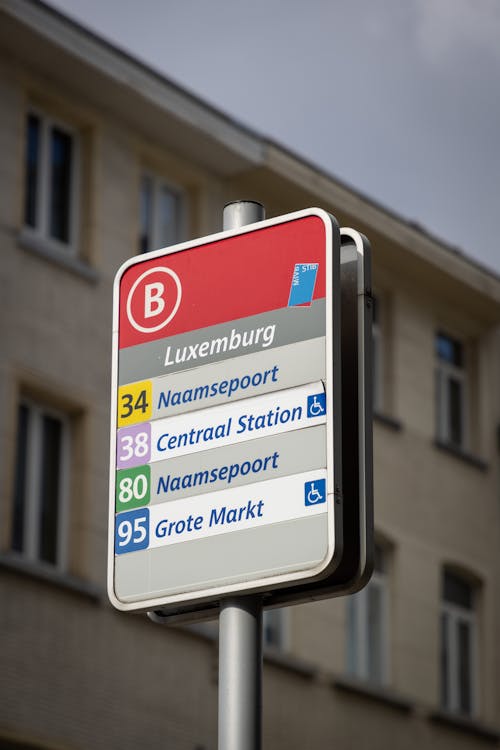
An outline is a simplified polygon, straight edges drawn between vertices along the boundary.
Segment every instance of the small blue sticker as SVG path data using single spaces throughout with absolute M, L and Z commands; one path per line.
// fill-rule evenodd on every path
M 297 263 L 294 268 L 288 303 L 288 306 L 310 305 L 312 301 L 319 263 Z
M 311 418 L 323 416 L 326 412 L 326 395 L 323 391 L 319 393 L 307 397 L 307 417 Z
M 325 478 L 304 483 L 305 506 L 311 506 L 320 504 L 326 502 L 326 483 Z

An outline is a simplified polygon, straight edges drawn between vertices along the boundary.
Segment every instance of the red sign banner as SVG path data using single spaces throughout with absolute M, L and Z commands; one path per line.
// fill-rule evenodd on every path
M 309 304 L 314 300 L 325 298 L 325 226 L 320 217 L 312 215 L 249 231 L 203 244 L 192 244 L 188 248 L 132 265 L 124 271 L 120 281 L 119 324 L 119 349 L 124 348 L 294 305 Z

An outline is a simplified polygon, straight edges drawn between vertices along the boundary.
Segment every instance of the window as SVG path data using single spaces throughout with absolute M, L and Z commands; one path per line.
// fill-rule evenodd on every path
M 463 343 L 440 331 L 436 337 L 435 343 L 436 347 L 437 369 L 436 368 L 437 434 L 438 439 L 457 448 L 464 449 L 465 445 L 466 425 L 465 421 L 466 409 L 466 378 Z
M 270 610 L 265 610 L 263 614 L 263 648 L 268 647 L 279 650 L 284 650 L 286 645 L 285 630 L 286 610 L 282 609 L 272 609 Z
M 181 241 L 184 233 L 184 198 L 181 191 L 173 187 L 158 177 L 148 174 L 142 176 L 140 191 L 140 231 L 138 252 L 142 253 L 172 245 Z
M 31 561 L 38 561 L 62 568 L 65 562 L 64 537 L 67 473 L 69 442 L 69 428 L 65 417 L 34 402 L 22 401 L 18 409 L 17 438 L 11 539 L 11 549 Z
M 475 602 L 476 594 L 475 587 L 456 574 L 446 571 L 443 576 L 442 591 L 441 615 L 441 705 L 443 709 L 455 713 L 468 716 L 475 714 L 477 710 L 477 702 L 475 686 L 476 670 L 476 621 Z
M 388 622 L 387 611 L 388 603 L 386 561 L 387 555 L 380 545 L 376 545 L 374 570 L 371 580 L 363 590 L 358 593 L 347 598 L 347 672 L 358 679 L 368 680 L 376 684 L 386 684 L 388 679 L 387 650 L 388 635 L 387 630 Z
M 25 153 L 25 176 L 24 225 L 27 230 L 56 247 L 73 250 L 76 246 L 77 171 L 78 157 L 78 140 L 76 134 L 68 127 L 38 112 L 32 111 L 27 115 Z

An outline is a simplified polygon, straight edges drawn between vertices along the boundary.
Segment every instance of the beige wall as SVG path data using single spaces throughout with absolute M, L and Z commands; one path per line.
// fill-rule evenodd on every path
M 269 216 L 317 203 L 368 234 L 373 243 L 375 287 L 383 302 L 384 366 L 384 414 L 400 422 L 399 431 L 378 420 L 374 428 L 376 531 L 390 547 L 389 696 L 368 697 L 334 683 L 345 672 L 346 602 L 341 599 L 294 607 L 288 611 L 289 653 L 265 662 L 264 746 L 270 748 L 338 747 L 343 748 L 437 748 L 482 747 L 482 739 L 429 721 L 439 702 L 439 608 L 442 565 L 459 565 L 480 581 L 480 720 L 498 726 L 500 709 L 498 629 L 499 489 L 496 427 L 500 420 L 498 306 L 442 269 L 437 275 L 435 269 L 369 223 L 365 214 L 353 215 L 335 203 L 318 178 L 317 190 L 255 168 L 229 179 L 168 146 L 168 132 L 161 142 L 122 118 L 94 98 L 91 88 L 77 99 L 49 77 L 5 56 L 0 59 L 0 303 L 0 447 L 3 459 L 0 480 L 0 664 L 0 734 L 39 741 L 52 748 L 174 747 L 180 749 L 216 748 L 217 658 L 215 641 L 190 632 L 156 627 L 143 617 L 112 612 L 105 595 L 112 280 L 120 264 L 135 251 L 138 229 L 138 187 L 142 168 L 154 169 L 185 190 L 188 201 L 187 238 L 219 230 L 223 202 L 238 197 L 256 198 L 266 203 Z M 41 581 L 40 571 L 20 572 L 9 567 L 8 553 L 17 401 L 21 392 L 46 399 L 70 414 L 73 429 L 68 571 L 73 579 Z M 22 239 L 23 127 L 27 101 L 36 101 L 81 128 L 84 159 L 80 217 L 81 265 L 50 261 Z M 471 366 L 472 440 L 470 450 L 488 465 L 484 470 L 434 447 L 434 334 L 441 326 L 465 340 L 475 361 Z

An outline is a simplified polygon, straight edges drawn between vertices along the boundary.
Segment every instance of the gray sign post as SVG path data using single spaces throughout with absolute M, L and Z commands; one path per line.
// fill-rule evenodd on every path
M 220 616 L 219 687 L 219 750 L 260 750 L 262 703 L 262 608 L 339 595 L 360 589 L 369 578 L 372 564 L 371 416 L 369 378 L 370 304 L 369 244 L 356 230 L 340 230 L 334 217 L 315 207 L 265 221 L 261 204 L 240 200 L 225 207 L 223 232 L 130 259 L 117 271 L 114 288 L 108 568 L 108 591 L 111 603 L 120 611 L 142 611 L 161 624 Z M 342 381 L 347 395 L 342 406 Z
M 340 230 L 334 217 L 317 207 L 266 220 L 261 204 L 243 200 L 225 207 L 223 232 L 127 260 L 116 274 L 114 289 L 108 568 L 109 601 L 120 611 L 144 611 L 157 623 L 196 612 L 202 618 L 220 612 L 219 750 L 258 750 L 261 746 L 262 680 L 262 609 L 289 601 L 269 602 L 274 595 L 295 596 L 296 588 L 306 601 L 321 595 L 342 563 L 342 581 L 360 577 L 357 561 L 344 553 L 342 467 Z M 304 594 L 302 584 L 312 586 Z
M 259 595 L 229 598 L 221 600 L 219 623 L 219 669 L 218 744 L 219 750 L 261 750 L 262 686 L 262 600 Z M 259 203 L 247 201 L 236 201 L 225 206 L 223 214 L 223 230 L 235 229 L 265 219 L 265 208 Z

